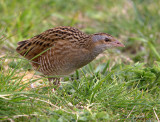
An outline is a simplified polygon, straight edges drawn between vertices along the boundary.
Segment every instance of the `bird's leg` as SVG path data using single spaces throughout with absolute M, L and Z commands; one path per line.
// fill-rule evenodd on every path
M 53 82 L 54 86 L 55 86 L 57 87 L 53 90 L 56 90 L 60 85 L 60 78 L 56 78 L 55 77 L 51 78 L 48 78 L 49 82 L 49 83 L 51 86 Z

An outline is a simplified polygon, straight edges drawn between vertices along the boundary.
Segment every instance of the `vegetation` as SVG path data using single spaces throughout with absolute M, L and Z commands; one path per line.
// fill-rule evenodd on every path
M 17 0 L 0 0 L 0 49 L 0 121 L 85 121 L 159 121 L 160 117 L 160 20 L 160 12 L 159 8 L 160 4 L 159 0 L 150 1 L 150 0 L 96 0 L 89 0 L 85 1 L 79 0 L 53 0 L 38 0 L 40 1 L 25 0 L 21 1 Z M 25 40 L 50 28 L 56 27 L 57 26 L 74 26 L 87 33 L 105 32 L 114 35 L 126 45 L 126 47 L 122 49 L 110 49 L 100 56 L 94 61 L 88 65 L 77 71 L 71 76 L 65 77 L 60 88 L 56 91 L 52 92 L 53 86 L 50 86 L 46 78 L 39 76 L 39 74 L 33 70 L 28 61 L 17 54 L 15 50 L 18 41 Z

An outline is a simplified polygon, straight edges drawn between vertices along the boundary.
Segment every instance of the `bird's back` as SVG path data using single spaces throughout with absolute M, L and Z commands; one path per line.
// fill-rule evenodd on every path
M 71 58 L 73 57 L 68 58 L 67 56 L 75 56 L 76 54 L 76 49 L 82 48 L 86 46 L 86 41 L 85 43 L 86 38 L 89 38 L 89 36 L 83 33 L 77 29 L 72 27 L 66 27 L 62 26 L 64 27 L 58 27 L 51 29 L 48 30 L 28 40 L 23 40 L 25 41 L 18 42 L 18 46 L 19 45 L 16 50 L 19 54 L 30 60 L 31 60 L 33 66 L 37 68 L 36 69 L 40 66 L 41 66 L 41 70 L 47 71 L 47 69 L 52 68 L 56 69 L 56 68 L 62 66 L 62 62 L 65 63 L 64 60 L 68 60 L 71 61 Z M 56 65 L 52 67 L 51 64 L 55 64 Z M 48 74 L 46 73 L 42 72 L 44 73 L 42 74 Z M 72 62 L 68 62 L 71 63 L 73 63 Z M 58 70 L 60 70 L 61 69 L 57 69 Z M 55 67 L 56 66 L 57 65 L 57 67 Z
M 70 42 L 74 43 L 74 41 L 78 41 L 82 38 L 87 36 L 86 35 L 77 29 L 72 27 L 55 27 L 57 28 L 50 29 L 38 35 L 37 35 L 32 38 L 28 40 L 26 40 L 19 42 L 18 43 L 19 46 L 17 47 L 16 51 L 23 56 L 28 59 L 32 59 L 33 58 L 37 55 L 49 48 L 53 46 L 54 46 L 57 41 L 72 41 Z

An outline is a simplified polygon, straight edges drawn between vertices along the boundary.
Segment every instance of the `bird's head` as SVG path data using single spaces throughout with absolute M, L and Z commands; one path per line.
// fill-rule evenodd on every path
M 108 34 L 104 33 L 97 33 L 99 34 L 94 34 L 91 36 L 91 40 L 92 40 L 94 46 L 93 47 L 94 51 L 95 51 L 100 54 L 101 53 L 105 50 L 112 47 L 124 47 L 124 44 L 123 44 L 112 36 Z

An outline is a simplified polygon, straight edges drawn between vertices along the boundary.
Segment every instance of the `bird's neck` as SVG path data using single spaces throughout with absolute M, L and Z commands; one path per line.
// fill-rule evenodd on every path
M 91 58 L 93 58 L 93 59 L 97 57 L 98 55 L 102 53 L 106 50 L 106 46 L 105 45 L 101 45 L 97 46 L 93 45 L 91 49 L 90 54 Z
M 98 41 L 94 41 L 93 39 L 93 35 L 89 35 L 90 38 L 87 44 L 88 45 L 88 49 L 90 53 L 89 52 L 90 57 L 94 59 L 95 58 L 101 53 L 105 51 L 106 49 L 106 45 L 104 44 L 100 44 L 100 42 Z M 98 38 L 97 36 L 96 40 Z

